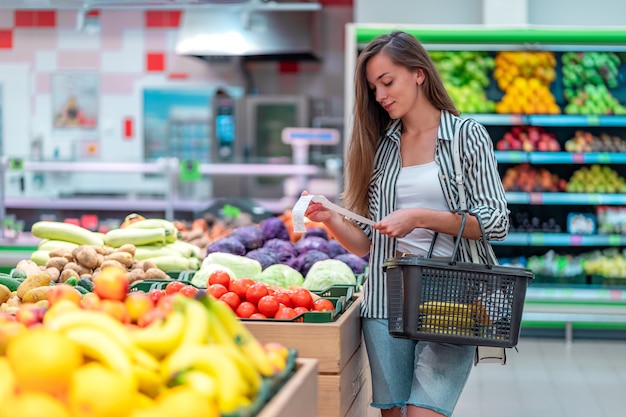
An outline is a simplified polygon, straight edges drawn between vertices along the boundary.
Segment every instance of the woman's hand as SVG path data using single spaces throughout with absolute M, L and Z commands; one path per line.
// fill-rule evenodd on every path
M 415 209 L 402 209 L 392 212 L 380 221 L 376 223 L 373 227 L 382 233 L 392 238 L 401 238 L 409 234 L 412 230 L 416 228 L 416 217 L 419 213 L 419 209 Z
M 314 222 L 321 222 L 323 223 L 329 220 L 333 214 L 333 212 L 325 207 L 320 203 L 312 201 L 311 200 L 305 212 L 305 216 L 310 220 Z M 300 195 L 304 196 L 308 195 L 308 191 L 303 191 Z

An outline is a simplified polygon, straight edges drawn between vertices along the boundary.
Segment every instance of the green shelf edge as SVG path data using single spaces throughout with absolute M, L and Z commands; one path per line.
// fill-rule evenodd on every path
M 617 45 L 626 43 L 626 30 L 617 28 L 536 28 L 532 27 L 522 28 L 496 28 L 482 27 L 460 28 L 432 28 L 402 27 L 402 25 L 396 25 L 385 27 L 356 27 L 355 32 L 357 43 L 367 43 L 378 36 L 396 30 L 402 30 L 412 34 L 423 43 L 452 43 L 475 44 L 485 43 L 496 44 L 530 44 L 534 43 L 555 44 Z

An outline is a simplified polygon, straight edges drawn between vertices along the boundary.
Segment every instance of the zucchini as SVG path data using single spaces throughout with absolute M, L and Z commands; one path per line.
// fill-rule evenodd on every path
M 104 243 L 101 237 L 95 233 L 85 228 L 73 224 L 54 221 L 37 221 L 31 228 L 31 233 L 35 236 L 43 239 L 60 240 L 74 243 L 80 245 L 84 244 L 89 245 L 103 246 Z
M 89 292 L 93 291 L 94 284 L 93 283 L 90 279 L 84 278 L 80 278 L 82 279 L 79 279 L 76 285 L 77 287 L 81 287 L 85 289 Z
M 136 246 L 156 244 L 166 244 L 166 231 L 164 228 L 134 229 L 126 227 L 122 229 L 113 229 L 105 234 L 105 243 L 110 246 L 115 248 L 120 247 L 125 244 L 132 244 Z
M 25 279 L 27 278 L 27 274 L 24 270 L 17 268 L 13 268 L 10 273 L 10 277 L 16 279 Z
M 80 285 L 76 285 L 74 288 L 79 291 L 82 295 L 88 294 L 90 291 L 85 288 L 84 287 Z
M 5 285 L 11 292 L 16 291 L 20 283 L 18 280 L 13 278 L 6 274 L 0 274 L 0 284 Z

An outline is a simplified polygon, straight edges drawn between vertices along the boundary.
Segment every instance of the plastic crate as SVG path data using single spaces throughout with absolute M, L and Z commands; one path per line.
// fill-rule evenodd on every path
M 312 291 L 313 293 L 322 297 L 344 297 L 347 299 L 351 299 L 355 290 L 355 285 L 335 285 L 322 290 L 316 291 Z
M 396 337 L 471 345 L 502 347 L 514 347 L 518 341 L 523 308 L 527 287 L 533 276 L 532 271 L 522 268 L 502 266 L 488 266 L 479 264 L 441 261 L 415 256 L 405 256 L 391 259 L 384 263 L 387 273 L 388 319 L 390 334 Z

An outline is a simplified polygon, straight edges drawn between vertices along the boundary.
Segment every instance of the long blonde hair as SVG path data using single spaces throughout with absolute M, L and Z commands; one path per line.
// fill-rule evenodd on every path
M 377 143 L 392 121 L 389 115 L 376 100 L 374 91 L 369 88 L 366 76 L 366 67 L 370 58 L 384 51 L 394 64 L 403 66 L 412 71 L 420 69 L 425 73 L 425 80 L 421 87 L 425 96 L 434 107 L 456 115 L 460 114 L 452 102 L 428 53 L 415 37 L 405 32 L 396 31 L 380 36 L 371 41 L 358 56 L 355 72 L 355 99 L 353 128 L 347 152 L 345 175 L 345 187 L 342 195 L 343 203 L 348 209 L 365 216 L 369 214 L 369 200 L 367 192 L 372 173 Z

